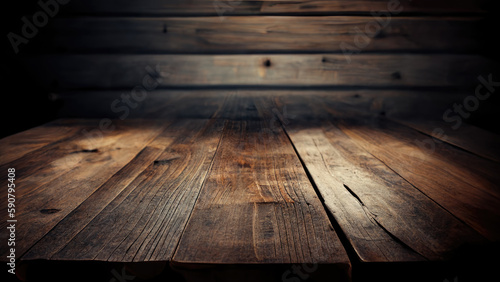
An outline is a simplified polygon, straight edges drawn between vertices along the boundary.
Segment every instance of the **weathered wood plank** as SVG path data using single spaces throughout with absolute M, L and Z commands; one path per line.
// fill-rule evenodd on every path
M 485 12 L 485 5 L 489 1 L 480 1 L 462 0 L 458 1 L 446 0 L 435 1 L 423 0 L 404 0 L 398 1 L 376 0 L 367 1 L 365 0 L 343 1 L 319 0 L 315 1 L 293 0 L 291 1 L 264 1 L 261 11 L 271 13 L 291 13 L 302 12 L 311 13 L 315 12 L 330 13 L 370 13 L 383 11 L 386 12 L 394 12 L 400 10 L 399 14 L 410 13 L 465 13 L 478 13 Z
M 164 118 L 171 119 L 182 118 L 195 119 L 199 118 L 204 119 L 209 119 L 216 113 L 220 111 L 226 97 L 232 91 L 196 90 L 157 90 L 151 91 L 145 96 L 144 100 L 133 102 L 138 106 L 135 108 L 128 107 L 128 112 L 124 109 L 117 111 L 112 107 L 113 103 L 118 103 L 121 108 L 127 105 L 121 94 L 132 95 L 133 89 L 119 91 L 115 90 L 92 90 L 62 92 L 58 94 L 56 99 L 63 105 L 59 112 L 59 117 L 67 117 L 100 118 L 104 117 L 111 118 L 119 118 L 125 114 L 128 118 L 147 118 L 160 119 Z M 92 108 L 92 111 L 88 111 L 87 108 Z
M 484 159 L 465 151 L 461 150 L 442 142 L 436 142 L 415 130 L 385 119 L 363 121 L 358 118 L 349 118 L 338 124 L 343 132 L 371 154 L 380 160 L 418 189 L 451 213 L 475 229 L 488 239 L 495 241 L 500 238 L 500 212 L 497 208 L 500 204 L 500 190 L 498 184 L 500 180 L 498 173 L 500 165 L 492 161 Z
M 87 1 L 79 0 L 75 0 L 65 7 L 65 13 L 72 15 L 135 15 L 139 16 L 174 15 L 214 15 L 249 14 L 260 14 L 260 10 L 262 5 L 262 1 L 221 0 L 171 0 L 167 1 L 153 0 L 147 0 L 139 2 L 133 1 L 123 1 L 117 0 L 103 1 L 93 0 Z
M 312 121 L 305 122 L 290 121 L 286 128 L 287 132 L 329 209 L 349 240 L 361 261 L 366 262 L 384 262 L 435 261 L 451 259 L 456 251 L 466 243 L 487 242 L 481 235 L 434 202 L 393 171 L 382 162 L 357 145 L 337 127 L 327 121 Z
M 16 168 L 17 183 L 16 198 L 16 219 L 23 224 L 18 224 L 16 230 L 16 253 L 20 256 L 52 229 L 55 225 L 86 199 L 113 175 L 123 167 L 157 135 L 161 132 L 163 126 L 161 122 L 141 121 L 130 121 L 122 122 L 116 121 L 112 127 L 107 127 L 108 133 L 98 132 L 103 135 L 94 134 L 92 138 L 82 132 L 63 142 L 56 142 L 27 154 L 15 161 L 4 166 Z M 7 216 L 7 197 L 3 195 L 0 200 L 2 204 L 0 211 Z M 0 252 L 5 259 L 8 249 L 8 245 L 0 246 Z M 99 127 L 99 120 L 87 120 L 87 127 L 94 123 L 94 127 Z M 6 228 L 7 223 L 3 221 L 0 225 L 2 229 Z M 2 239 L 6 240 L 7 233 L 1 232 Z M 0 183 L 7 183 L 5 178 Z
M 456 146 L 477 155 L 491 160 L 496 162 L 500 162 L 500 136 L 469 124 L 462 123 L 457 129 L 452 128 L 456 125 L 442 121 L 416 119 L 394 119 L 398 122 L 413 128 L 425 134 L 433 137 L 435 141 L 440 140 Z
M 78 131 L 83 129 L 76 123 L 70 126 L 61 120 L 57 120 L 7 137 L 0 140 L 0 153 L 1 157 L 0 161 L 0 165 L 12 162 L 15 160 L 20 158 L 26 154 L 43 147 L 49 144 L 69 137 L 73 135 Z
M 388 0 L 369 1 L 365 0 L 340 0 L 332 1 L 318 0 L 314 1 L 302 0 L 282 1 L 252 0 L 248 1 L 232 0 L 171 0 L 167 1 L 153 0 L 147 0 L 139 2 L 133 1 L 119 1 L 115 0 L 107 1 L 89 0 L 85 1 L 79 0 L 74 0 L 64 8 L 66 13 L 73 14 L 153 15 L 190 15 L 194 14 L 213 15 L 264 14 L 304 14 L 318 13 L 341 14 L 346 13 L 369 14 L 373 11 L 388 11 Z M 484 4 L 489 1 L 466 0 L 452 1 L 402 0 L 400 5 L 402 9 L 401 13 L 413 13 L 417 12 L 433 14 L 438 13 L 481 13 L 485 12 Z
M 239 97 L 273 97 L 284 102 L 289 115 L 304 118 L 325 115 L 325 111 L 320 112 L 303 106 L 313 103 L 329 103 L 336 104 L 341 103 L 371 114 L 375 116 L 383 114 L 389 117 L 402 118 L 409 118 L 417 116 L 423 118 L 434 118 L 440 115 L 454 103 L 470 94 L 468 91 L 380 90 L 372 89 L 346 90 L 303 90 L 299 89 L 283 90 L 206 90 L 202 89 L 186 90 L 169 89 L 151 91 L 137 108 L 130 111 L 130 118 L 146 117 L 151 118 L 209 118 L 242 119 L 243 117 L 256 118 L 256 107 L 243 100 L 233 103 L 227 103 L 232 99 Z M 123 113 L 112 110 L 111 105 L 115 100 L 122 101 L 121 95 L 128 91 L 108 90 L 84 90 L 82 91 L 65 91 L 57 94 L 57 99 L 63 105 L 59 113 L 60 117 L 74 117 L 93 118 L 100 117 L 117 118 Z M 86 111 L 88 107 L 92 107 L 92 111 Z M 278 110 L 283 111 L 283 105 Z
M 132 88 L 143 85 L 145 78 L 149 86 L 153 84 L 157 87 L 190 86 L 190 87 L 247 85 L 252 86 L 339 86 L 416 87 L 431 86 L 440 87 L 477 85 L 477 73 L 493 73 L 498 67 L 495 63 L 484 57 L 473 55 L 405 55 L 357 54 L 350 56 L 339 54 L 325 54 L 323 55 L 150 55 L 50 55 L 25 58 L 22 63 L 32 72 L 36 73 L 39 86 L 47 88 L 56 83 L 62 88 L 90 88 L 94 89 L 115 88 Z M 137 97 L 143 95 L 136 92 Z
M 38 190 L 44 190 L 43 187 L 58 178 L 96 158 L 98 160 L 105 161 L 109 161 L 113 158 L 120 159 L 115 157 L 116 151 L 123 149 L 119 144 L 115 144 L 117 148 L 109 147 L 120 139 L 132 136 L 138 133 L 138 140 L 149 140 L 139 138 L 147 138 L 147 134 L 154 136 L 155 132 L 161 130 L 161 126 L 157 123 L 149 121 L 132 121 L 126 122 L 106 120 L 100 120 L 64 119 L 59 123 L 75 126 L 74 134 L 33 151 L 14 161 L 0 166 L 0 169 L 5 170 L 9 167 L 15 168 L 18 178 L 16 181 L 17 186 L 24 188 L 16 190 L 16 196 L 21 197 L 36 194 Z M 127 152 L 143 144 L 129 143 L 125 143 Z M 136 130 L 135 127 L 142 126 L 143 122 L 146 129 L 151 129 L 151 132 L 144 130 Z M 0 181 L 6 181 L 6 175 L 1 175 Z M 40 162 L 47 164 L 41 167 Z M 0 195 L 0 198 L 7 197 L 6 195 Z M 103 152 L 100 147 L 105 147 Z M 107 155 L 111 153 L 111 157 Z
M 132 262 L 133 261 L 166 261 L 170 260 L 196 200 L 217 148 L 224 121 L 206 120 L 182 120 L 172 124 L 151 144 L 167 148 L 153 161 L 149 160 L 143 171 L 131 178 L 124 175 L 116 175 L 118 182 L 122 178 L 127 179 L 127 183 L 111 202 L 68 242 L 66 238 L 64 244 L 50 259 L 94 260 Z M 96 214 L 92 210 L 94 198 L 112 188 L 107 186 L 104 191 L 98 191 L 70 217 L 77 217 L 82 213 Z M 73 221 L 69 218 L 64 224 L 71 226 Z M 49 236 L 60 236 L 56 233 Z M 116 186 L 112 181 L 109 185 Z
M 156 102 L 159 107 L 156 109 L 152 108 L 147 113 L 149 116 L 154 117 L 158 116 L 162 118 L 173 116 L 179 118 L 183 118 L 206 119 L 214 117 L 223 110 L 222 108 L 225 100 L 229 93 L 222 91 L 168 91 L 168 96 L 172 93 L 178 97 L 178 98 L 170 103 L 162 103 L 162 99 L 160 96 Z
M 207 53 L 292 52 L 343 52 L 355 49 L 365 52 L 375 51 L 420 52 L 438 51 L 465 52 L 479 51 L 485 42 L 479 42 L 479 33 L 481 18 L 400 17 L 392 19 L 384 28 L 372 17 L 284 17 L 250 16 L 248 17 L 226 17 L 223 22 L 217 17 L 147 18 L 112 18 L 98 17 L 54 19 L 43 39 L 30 46 L 32 52 L 99 53 L 203 53 Z
M 87 156 L 95 153 L 99 153 L 97 146 L 103 144 L 105 132 L 99 129 L 100 120 L 66 119 L 61 119 L 59 123 L 74 127 L 72 134 L 67 136 L 63 139 L 55 141 L 41 148 L 34 150 L 11 162 L 1 165 L 0 169 L 5 170 L 10 167 L 15 168 L 17 177 L 16 182 L 16 186 L 24 188 L 16 190 L 16 197 L 22 197 L 32 194 L 55 179 L 65 174 L 78 166 Z M 119 138 L 126 134 L 126 124 L 118 131 L 111 132 L 110 140 L 114 140 Z M 0 181 L 7 181 L 7 175 L 0 175 Z M 1 194 L 0 199 L 6 201 L 7 194 Z M 40 166 L 41 161 L 47 165 Z M 38 130 L 36 127 L 34 135 Z
M 60 250 L 87 225 L 98 214 L 148 167 L 162 154 L 166 147 L 172 143 L 173 138 L 162 134 L 149 144 L 132 160 L 124 167 L 114 175 L 79 206 L 63 219 L 47 234 L 28 251 L 22 258 L 23 260 L 46 259 L 50 259 L 56 252 Z M 170 122 L 165 121 L 165 126 Z
M 201 263 L 222 264 L 286 263 L 316 263 L 335 264 L 345 270 L 349 264 L 347 256 L 334 230 L 287 137 L 281 128 L 271 128 L 262 121 L 249 121 L 230 121 L 226 127 L 212 167 L 180 242 L 173 260 L 178 263 L 191 264 Z
M 226 91 L 225 96 L 221 110 L 214 115 L 215 118 L 220 118 L 234 120 L 263 120 L 263 115 L 258 110 L 256 103 L 259 98 L 265 97 L 269 98 L 266 101 L 268 106 L 272 106 L 272 102 L 271 98 L 273 95 L 269 92 L 266 91 L 262 92 L 249 91 L 251 92 L 236 90 L 238 91 Z

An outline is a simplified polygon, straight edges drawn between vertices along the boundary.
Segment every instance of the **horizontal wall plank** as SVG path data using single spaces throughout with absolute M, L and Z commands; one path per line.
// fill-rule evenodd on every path
M 156 0 L 135 1 L 129 0 L 124 1 L 118 0 L 103 1 L 95 0 L 75 0 L 65 7 L 65 13 L 73 15 L 86 15 L 90 14 L 95 15 L 103 14 L 108 15 L 136 15 L 141 16 L 164 15 L 224 15 L 259 14 L 264 1 L 217 0 L 170 0 L 166 1 Z
M 417 87 L 431 86 L 436 87 L 467 86 L 477 85 L 477 75 L 493 72 L 499 67 L 485 57 L 471 55 L 414 55 L 406 54 L 390 55 L 360 54 L 349 56 L 338 54 L 326 54 L 324 55 L 48 55 L 36 57 L 26 57 L 22 62 L 27 72 L 35 72 L 38 86 L 48 89 L 54 88 L 71 89 L 91 88 L 95 89 L 114 88 L 132 88 L 143 85 L 148 88 L 188 86 L 219 86 L 336 86 Z
M 29 46 L 31 52 L 100 53 L 202 53 L 295 52 L 342 52 L 352 46 L 363 52 L 376 51 L 417 51 L 421 52 L 434 51 L 471 52 L 480 50 L 479 33 L 475 32 L 481 28 L 481 18 L 394 18 L 381 25 L 373 17 L 262 17 L 251 16 L 247 17 L 226 17 L 223 22 L 217 17 L 151 18 L 126 18 L 106 17 L 64 18 L 54 19 L 41 40 Z
M 249 116 L 255 113 L 255 109 L 244 104 L 244 97 L 252 98 L 257 96 L 270 97 L 287 101 L 287 110 L 291 115 L 303 118 L 320 118 L 325 114 L 302 106 L 312 103 L 333 103 L 345 105 L 373 115 L 385 115 L 389 117 L 406 118 L 418 116 L 422 118 L 436 119 L 442 116 L 444 112 L 456 102 L 462 101 L 471 92 L 465 91 L 428 91 L 406 90 L 370 90 L 366 89 L 356 90 L 200 90 L 180 90 L 174 89 L 150 91 L 142 102 L 134 102 L 135 108 L 129 108 L 128 115 L 126 110 L 114 111 L 111 105 L 119 100 L 120 106 L 124 106 L 121 95 L 126 94 L 132 95 L 130 90 L 70 91 L 56 94 L 56 101 L 62 105 L 59 112 L 59 117 L 100 118 L 98 117 L 118 118 L 124 115 L 133 118 L 143 117 L 154 118 L 209 118 L 213 117 L 229 119 L 240 119 L 244 116 Z M 236 108 L 227 110 L 223 106 L 226 100 L 235 97 L 242 97 Z M 235 116 L 234 112 L 240 114 Z
M 132 1 L 123 1 L 113 0 L 109 1 L 89 0 L 74 0 L 65 8 L 67 13 L 76 14 L 116 14 L 121 15 L 125 14 L 142 15 L 190 15 L 194 14 L 211 15 L 270 14 L 339 13 L 364 13 L 368 14 L 372 11 L 388 11 L 388 0 L 376 0 L 372 1 L 364 0 L 309 1 L 293 0 L 289 1 L 263 0 L 254 1 L 226 0 L 176 0 L 162 1 L 158 0 Z M 442 1 L 420 0 L 403 0 L 399 1 L 403 13 L 415 13 L 415 12 L 432 14 L 439 13 L 480 13 L 485 11 L 488 0 L 464 0 L 456 1 L 446 0 Z
M 290 1 L 264 1 L 261 11 L 269 13 L 287 13 L 306 12 L 310 13 L 317 12 L 329 13 L 333 12 L 370 13 L 374 11 L 389 11 L 393 8 L 388 7 L 392 1 L 382 0 L 367 1 L 362 0 L 346 1 L 333 1 L 329 0 L 319 1 L 309 1 L 294 0 Z M 443 0 L 438 1 L 424 0 L 403 0 L 399 1 L 393 1 L 397 10 L 401 9 L 401 13 L 427 13 L 431 14 L 436 13 L 479 13 L 484 12 L 488 1 L 460 0 L 461 1 Z

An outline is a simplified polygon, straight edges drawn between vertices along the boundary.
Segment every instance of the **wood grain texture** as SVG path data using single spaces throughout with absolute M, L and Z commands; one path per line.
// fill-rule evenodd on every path
M 230 90 L 178 90 L 170 89 L 168 90 L 155 90 L 148 93 L 145 99 L 138 103 L 136 108 L 129 111 L 128 118 L 174 119 L 178 118 L 197 119 L 197 118 L 206 119 L 210 118 L 220 111 L 227 96 L 234 91 Z M 127 90 L 111 90 L 91 91 L 87 90 L 79 91 L 65 91 L 57 94 L 57 98 L 63 105 L 59 112 L 60 117 L 68 117 L 100 118 L 104 117 L 111 118 L 118 118 L 126 112 L 122 111 L 116 112 L 110 107 L 115 101 L 119 101 L 119 106 L 124 106 L 121 95 L 126 94 L 131 95 L 131 89 Z M 92 108 L 92 111 L 87 111 L 86 108 Z
M 119 174 L 106 185 L 112 185 L 99 190 L 64 222 L 61 228 L 73 228 L 72 217 L 78 218 L 82 214 L 95 214 L 94 207 L 102 194 L 107 195 L 107 201 L 112 200 L 87 224 L 79 226 L 80 230 L 70 241 L 66 240 L 59 250 L 50 257 L 56 260 L 91 260 L 128 262 L 137 261 L 166 261 L 170 260 L 196 200 L 200 189 L 208 171 L 219 142 L 223 121 L 205 120 L 183 120 L 174 123 L 170 126 L 152 142 L 152 148 L 167 147 L 154 160 L 150 159 L 141 165 L 145 169 L 132 176 Z M 108 195 L 107 191 L 121 182 L 125 182 L 122 191 L 116 191 L 112 195 Z M 60 233 L 56 232 L 48 236 L 58 237 Z M 41 247 L 47 247 L 42 240 Z
M 400 118 L 409 118 L 417 116 L 421 118 L 433 118 L 441 116 L 445 110 L 458 100 L 470 95 L 470 91 L 443 91 L 362 89 L 354 90 L 303 90 L 299 89 L 283 90 L 234 90 L 230 89 L 214 90 L 198 89 L 192 90 L 164 89 L 150 92 L 147 97 L 137 108 L 130 111 L 130 118 L 146 117 L 151 118 L 210 118 L 241 119 L 246 116 L 256 119 L 256 106 L 251 104 L 251 97 L 271 97 L 282 101 L 290 115 L 302 118 L 324 116 L 326 111 L 320 111 L 304 106 L 313 103 L 342 104 L 376 116 L 383 114 L 389 117 Z M 110 106 L 115 100 L 121 101 L 121 95 L 128 91 L 110 90 L 78 90 L 76 91 L 64 91 L 57 94 L 57 98 L 63 105 L 58 114 L 62 117 L 69 117 L 96 118 L 101 117 L 116 118 L 123 114 L 114 112 Z M 231 103 L 230 99 L 242 99 L 238 102 Z M 93 108 L 87 112 L 86 108 Z M 276 106 L 270 103 L 271 108 Z M 283 110 L 283 104 L 279 110 Z
M 166 1 L 154 0 L 147 0 L 139 2 L 135 1 L 124 1 L 116 0 L 104 1 L 92 0 L 88 1 L 84 0 L 75 0 L 65 7 L 65 13 L 71 15 L 126 15 L 149 16 L 165 15 L 169 16 L 176 15 L 210 15 L 215 16 L 219 14 L 224 15 L 239 14 L 260 14 L 260 10 L 262 5 L 262 1 L 253 1 L 227 0 L 215 2 L 212 0 L 170 0 Z
M 327 121 L 310 121 L 305 123 L 291 122 L 286 126 L 286 130 L 331 213 L 346 235 L 361 261 L 370 262 L 436 261 L 451 259 L 464 244 L 487 242 L 481 235 L 434 202 L 387 166 L 355 143 L 337 127 Z
M 373 55 L 357 54 L 347 57 L 341 54 L 325 54 L 323 55 L 141 55 L 47 55 L 24 60 L 23 64 L 33 72 L 38 73 L 37 80 L 39 86 L 47 88 L 56 83 L 62 88 L 90 88 L 94 89 L 121 88 L 132 89 L 143 84 L 144 78 L 159 87 L 188 86 L 192 87 L 219 86 L 239 86 L 243 85 L 254 86 L 344 86 L 389 87 L 432 86 L 436 87 L 465 86 L 476 86 L 478 73 L 492 73 L 499 67 L 493 62 L 484 57 L 473 55 Z
M 284 13 L 291 12 L 306 12 L 310 13 L 314 12 L 333 13 L 370 13 L 374 11 L 389 11 L 389 6 L 390 1 L 380 0 L 368 1 L 364 0 L 344 1 L 319 0 L 315 1 L 293 0 L 291 1 L 265 1 L 261 10 L 264 12 Z M 401 13 L 427 13 L 431 14 L 436 13 L 478 13 L 485 12 L 485 5 L 488 1 L 461 0 L 457 1 L 445 0 L 436 1 L 424 0 L 404 0 L 395 2 L 398 10 L 401 9 Z
M 347 49 L 354 48 L 364 53 L 373 51 L 420 52 L 472 52 L 481 50 L 478 30 L 481 26 L 481 18 L 409 17 L 400 17 L 392 19 L 384 29 L 373 17 L 283 17 L 249 16 L 247 17 L 226 17 L 223 22 L 217 17 L 145 18 L 126 17 L 122 18 L 99 17 L 67 18 L 54 19 L 43 39 L 36 44 L 30 46 L 32 52 L 97 53 L 134 53 L 138 54 L 159 53 L 205 53 L 296 52 L 302 53 L 315 52 L 343 52 Z
M 0 140 L 0 155 L 2 156 L 0 160 L 0 165 L 12 162 L 15 160 L 20 158 L 26 154 L 50 144 L 69 137 L 73 135 L 78 131 L 84 129 L 75 124 L 67 125 L 62 120 L 58 120 L 9 136 Z
M 124 148 L 125 158 L 138 147 L 145 146 L 141 141 L 146 142 L 161 130 L 161 122 L 138 120 L 127 122 L 113 121 L 106 127 L 100 127 L 102 120 L 63 119 L 59 123 L 75 126 L 74 134 L 26 154 L 22 157 L 11 162 L 0 166 L 0 168 L 5 170 L 9 167 L 15 167 L 18 178 L 15 184 L 25 188 L 15 191 L 18 197 L 32 196 L 38 192 L 45 190 L 44 186 L 62 176 L 71 177 L 67 174 L 75 171 L 85 171 L 86 164 L 100 161 L 114 165 L 116 161 L 121 160 L 120 152 Z M 123 138 L 130 138 L 137 133 L 137 144 L 132 141 L 124 142 L 123 148 L 119 144 Z M 7 181 L 6 176 L 0 176 L 0 181 Z M 142 130 L 135 128 L 141 126 L 146 129 Z M 40 167 L 40 162 L 47 164 Z M 0 198 L 7 197 L 1 194 Z
M 147 146 L 132 160 L 124 167 L 114 175 L 87 199 L 56 225 L 53 229 L 31 248 L 22 258 L 24 260 L 45 259 L 49 259 L 60 250 L 74 237 L 115 198 L 141 173 L 162 154 L 165 149 L 173 140 L 167 137 L 159 137 Z
M 415 119 L 396 119 L 397 122 L 404 124 L 417 130 L 438 140 L 444 141 L 448 143 L 480 156 L 496 162 L 500 162 L 500 136 L 469 124 L 462 123 L 457 129 L 452 128 L 456 125 L 442 121 Z
M 174 257 L 174 261 L 184 263 L 238 264 L 271 263 L 316 263 L 337 264 L 345 268 L 349 264 L 347 256 L 334 230 L 287 137 L 281 128 L 271 128 L 261 121 L 230 121 L 226 127 L 211 170 L 205 183 Z
M 61 220 L 86 199 L 144 148 L 148 142 L 161 132 L 162 128 L 161 123 L 140 121 L 115 122 L 114 130 L 91 137 L 80 131 L 68 140 L 56 142 L 27 154 L 11 163 L 2 166 L 2 170 L 6 171 L 6 167 L 16 167 L 16 184 L 18 188 L 16 192 L 16 219 L 21 222 L 16 229 L 16 253 L 20 256 L 52 229 Z M 6 193 L 1 196 L 0 200 L 3 205 L 0 209 L 3 215 L 7 215 L 7 197 Z M 88 120 L 83 122 L 89 129 L 93 123 L 94 130 L 99 126 L 99 120 Z M 6 257 L 8 249 L 6 244 L 0 248 L 0 253 Z M 0 226 L 4 231 L 7 225 L 5 220 Z M 2 176 L 1 183 L 7 183 L 6 176 Z M 1 236 L 5 241 L 8 234 L 2 232 Z M 73 123 L 78 126 L 78 120 Z
M 368 14 L 373 11 L 388 11 L 388 0 L 376 0 L 372 1 L 366 0 L 315 0 L 270 1 L 264 0 L 253 1 L 223 0 L 214 2 L 213 0 L 171 0 L 167 1 L 153 0 L 147 0 L 139 2 L 133 1 L 121 1 L 75 0 L 63 8 L 67 14 L 91 14 L 136 15 L 146 16 L 157 15 L 190 15 L 194 14 L 209 15 L 222 15 L 275 14 L 312 14 L 317 13 L 340 14 L 347 13 Z M 419 0 L 402 0 L 400 5 L 404 8 L 401 13 L 416 13 L 414 12 L 433 14 L 452 13 L 484 13 L 487 7 L 483 6 L 489 1 L 465 0 L 453 1 L 449 0 L 441 1 Z
M 444 143 L 434 142 L 429 137 L 414 130 L 385 119 L 370 121 L 363 121 L 358 118 L 345 120 L 339 126 L 350 138 L 385 164 L 430 198 L 454 215 L 475 229 L 490 240 L 497 241 L 500 235 L 500 214 L 498 207 L 500 203 L 499 174 L 499 164 L 482 158 Z M 430 142 L 430 145 L 422 145 Z

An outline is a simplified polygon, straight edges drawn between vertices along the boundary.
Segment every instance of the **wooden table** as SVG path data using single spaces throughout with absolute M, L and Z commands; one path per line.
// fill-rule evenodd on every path
M 499 136 L 464 124 L 460 130 L 450 130 L 446 124 L 423 121 L 404 121 L 363 115 L 347 107 L 324 98 L 287 95 L 233 95 L 207 107 L 211 112 L 201 111 L 195 118 L 180 115 L 161 119 L 100 120 L 96 119 L 61 119 L 0 140 L 1 156 L 1 183 L 6 187 L 8 168 L 15 168 L 16 200 L 16 249 L 18 277 L 52 275 L 63 268 L 81 265 L 93 270 L 109 267 L 97 278 L 107 282 L 121 272 L 123 262 L 131 276 L 149 278 L 168 272 L 170 279 L 179 279 L 179 273 L 188 280 L 217 281 L 251 280 L 274 281 L 364 281 L 382 277 L 388 280 L 457 279 L 466 281 L 472 275 L 482 275 L 477 268 L 494 248 L 500 237 L 500 157 Z M 7 194 L 5 190 L 1 195 L 1 256 L 4 261 L 9 252 L 7 244 Z M 446 136 L 436 134 L 435 128 L 446 128 Z

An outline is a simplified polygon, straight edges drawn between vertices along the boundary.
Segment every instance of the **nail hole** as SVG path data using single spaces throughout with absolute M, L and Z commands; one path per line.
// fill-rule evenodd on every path
M 270 67 L 271 65 L 271 61 L 268 59 L 267 58 L 264 62 L 264 66 L 266 67 Z
M 53 214 L 58 212 L 62 210 L 59 209 L 43 209 L 39 211 L 43 214 Z
M 402 77 L 401 73 L 398 71 L 393 73 L 392 72 L 391 77 L 394 79 L 400 80 Z

